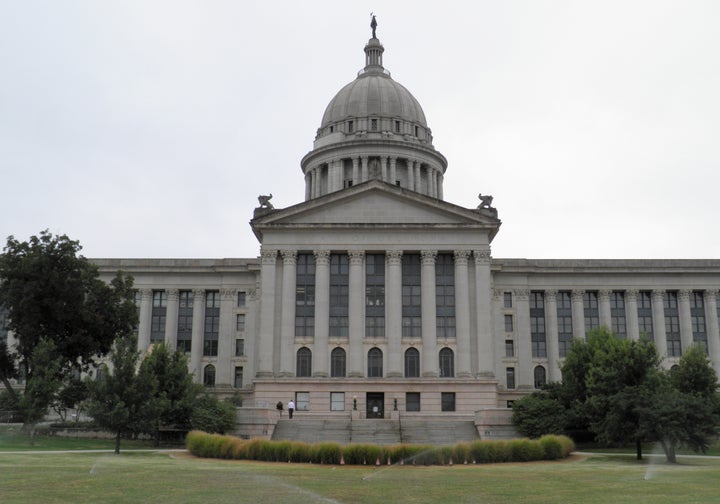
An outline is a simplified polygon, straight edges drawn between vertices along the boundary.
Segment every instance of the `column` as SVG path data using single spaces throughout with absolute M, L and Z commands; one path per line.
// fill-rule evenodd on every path
M 444 177 L 442 173 L 438 173 L 438 198 L 442 200 L 443 198 L 443 181 Z
M 478 356 L 478 367 L 477 372 L 478 376 L 491 378 L 495 376 L 495 347 L 492 326 L 492 284 L 490 268 L 491 264 L 491 252 L 489 247 L 473 251 L 475 263 L 475 274 L 476 304 L 475 308 L 477 320 Z
M 407 167 L 408 185 L 408 189 L 415 191 L 414 190 L 415 185 L 414 181 L 415 177 L 414 176 L 414 161 L 408 159 L 407 161 L 406 159 Z
M 429 185 L 430 189 L 429 194 L 432 197 L 437 197 L 437 172 L 431 167 L 428 168 L 429 180 Z
M 524 289 L 514 291 L 516 303 L 517 323 L 517 334 L 516 353 L 517 357 L 516 380 L 516 387 L 525 389 L 533 388 L 534 384 L 534 379 L 532 361 L 532 350 L 531 339 L 529 291 Z
M 294 346 L 295 324 L 296 269 L 297 261 L 297 250 L 282 250 L 281 253 L 283 260 L 282 285 L 281 322 L 280 335 L 281 333 L 280 358 L 280 376 L 295 377 L 294 366 L 294 362 L 295 350 Z
M 320 377 L 329 377 L 328 368 L 329 364 L 328 349 L 329 325 L 329 260 L 330 252 L 327 250 L 315 250 L 314 253 L 316 265 L 315 268 L 315 327 L 313 357 L 313 376 Z
M 680 328 L 682 347 L 682 351 L 684 352 L 690 349 L 694 343 L 692 327 L 690 304 L 690 296 L 691 292 L 688 290 L 680 290 L 678 293 L 678 305 Z
M 421 162 L 416 160 L 415 165 L 415 191 L 420 193 L 422 184 L 421 171 Z
M 389 182 L 393 185 L 395 185 L 397 180 L 396 171 L 396 164 L 397 158 L 395 157 L 390 157 L 390 180 Z
M 423 250 L 421 253 L 421 299 L 422 319 L 421 323 L 422 327 L 422 377 L 438 377 L 438 358 L 436 339 L 436 303 L 435 262 L 437 251 L 433 250 Z
M 151 315 L 152 297 L 153 293 L 151 289 L 141 289 L 140 292 L 141 296 L 141 300 L 138 325 L 138 350 L 141 352 L 145 352 L 149 346 L 150 340 L 150 329 Z
M 584 304 L 584 290 L 573 290 L 571 294 L 572 302 L 572 313 L 573 339 L 586 340 L 585 329 Z
M 638 290 L 627 290 L 625 293 L 625 309 L 627 337 L 632 340 L 638 340 L 640 336 L 639 331 L 637 300 Z
M 306 185 L 305 192 L 305 199 L 306 201 L 310 199 L 311 199 L 312 195 L 311 191 L 312 183 L 312 170 L 308 170 L 308 171 L 305 175 L 305 181 Z
M 469 293 L 468 278 L 468 258 L 471 251 L 463 250 L 455 250 L 454 255 L 455 306 L 457 352 L 456 359 L 456 373 L 459 378 L 472 377 L 471 366 L 470 325 Z
M 258 342 L 257 346 L 258 350 L 258 370 L 255 377 L 262 378 L 273 377 L 273 354 L 275 331 L 275 282 L 277 255 L 277 250 L 269 250 L 263 249 L 261 252 L 261 269 L 260 328 L 258 334 Z
M 195 376 L 196 383 L 202 383 L 203 377 L 203 372 L 201 368 L 201 363 L 203 352 L 204 330 L 205 304 L 205 290 L 196 288 L 193 292 L 193 312 L 190 361 L 191 371 Z
M 654 343 L 661 358 L 667 357 L 667 343 L 665 326 L 664 307 L 664 290 L 652 290 L 652 309 L 653 333 Z
M 361 159 L 362 163 L 361 174 L 361 181 L 365 183 L 368 179 L 368 156 L 362 156 Z
M 318 172 L 318 168 L 316 167 L 311 169 L 310 174 L 311 172 L 311 198 L 316 198 L 318 195 L 317 186 Z
M 364 330 L 364 303 L 365 299 L 364 276 L 364 251 L 349 251 L 349 308 L 349 360 L 348 377 L 362 377 L 366 375 L 363 368 L 364 356 L 363 348 Z
M 545 315 L 547 323 L 546 338 L 546 344 L 548 363 L 548 372 L 547 376 L 548 382 L 556 381 L 560 380 L 559 363 L 558 324 L 557 317 L 557 290 L 547 290 L 545 293 Z
M 720 329 L 718 320 L 717 305 L 717 300 L 718 290 L 708 290 L 704 292 L 705 309 L 705 313 L 707 324 L 708 352 L 714 368 L 717 370 L 720 368 Z
M 611 314 L 610 303 L 610 291 L 606 290 L 600 290 L 598 293 L 599 317 L 600 325 L 612 330 Z
M 166 320 L 164 341 L 167 347 L 172 352 L 176 349 L 179 303 L 179 289 L 167 289 L 168 299 L 166 311 Z
M 353 185 L 357 185 L 360 181 L 359 170 L 359 158 L 357 157 L 353 157 L 352 160 L 352 175 Z
M 381 165 L 381 169 L 382 179 L 384 182 L 388 182 L 387 157 L 383 156 L 380 159 Z
M 402 332 L 402 251 L 388 250 L 386 254 L 386 285 L 385 289 L 386 297 L 386 336 L 388 343 L 388 377 L 403 377 Z
M 234 369 L 232 363 L 232 358 L 234 354 L 235 328 L 235 322 L 233 309 L 237 300 L 237 290 L 233 289 L 221 289 L 220 294 L 220 313 L 218 343 L 218 354 L 216 370 L 216 386 L 227 387 L 232 387 L 234 380 Z

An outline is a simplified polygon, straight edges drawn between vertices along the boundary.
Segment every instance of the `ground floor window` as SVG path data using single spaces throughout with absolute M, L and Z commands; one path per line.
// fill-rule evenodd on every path
M 234 387 L 237 388 L 242 388 L 243 386 L 243 367 L 235 367 Z
M 203 382 L 205 386 L 209 387 L 213 387 L 215 384 L 215 378 L 216 374 L 215 367 L 211 364 L 204 368 L 203 378 Z
M 509 389 L 514 389 L 515 387 L 515 368 L 513 367 L 510 367 L 506 368 L 506 388 Z
M 344 392 L 331 392 L 330 399 L 330 406 L 331 411 L 345 411 L 345 396 Z
M 455 392 L 441 392 L 441 411 L 455 411 Z
M 406 411 L 420 411 L 420 392 L 406 392 Z
M 296 406 L 296 411 L 308 411 L 310 404 L 310 396 L 309 392 L 296 392 L 296 396 L 295 400 Z

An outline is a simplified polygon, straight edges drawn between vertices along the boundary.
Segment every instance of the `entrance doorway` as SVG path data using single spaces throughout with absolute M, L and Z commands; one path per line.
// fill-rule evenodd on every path
M 371 393 L 369 391 L 366 395 L 366 403 L 367 405 L 366 418 L 384 418 L 384 393 L 379 393 L 375 392 Z

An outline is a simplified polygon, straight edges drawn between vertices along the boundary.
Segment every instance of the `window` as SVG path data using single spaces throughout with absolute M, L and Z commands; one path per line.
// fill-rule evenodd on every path
M 546 383 L 546 369 L 542 366 L 536 366 L 534 370 L 534 387 L 537 389 L 541 389 Z
M 366 254 L 366 274 L 365 278 L 366 292 L 365 323 L 365 333 L 366 337 L 385 337 L 385 254 Z
M 332 124 L 329 128 L 329 132 L 332 133 L 334 132 L 334 127 Z
M 203 376 L 203 380 L 204 386 L 209 387 L 214 387 L 215 383 L 215 378 L 216 374 L 215 367 L 211 364 L 204 368 Z
M 237 305 L 238 307 L 242 307 L 246 306 L 246 292 L 242 291 L 237 292 Z
M 164 341 L 166 321 L 167 301 L 167 292 L 160 290 L 155 290 L 152 295 L 153 295 L 151 322 L 151 330 L 150 339 L 151 343 L 158 343 Z
M 680 332 L 677 292 L 671 292 L 667 291 L 664 297 L 664 313 L 666 334 L 667 346 L 667 355 L 671 357 L 676 357 L 681 356 L 682 350 Z
M 505 357 L 509 358 L 514 357 L 514 344 L 513 340 L 509 339 L 505 341 Z
M 436 294 L 436 334 L 437 338 L 456 338 L 455 297 L 454 259 L 452 254 L 443 253 L 437 255 L 435 268 Z
M 449 348 L 442 348 L 439 353 L 439 365 L 440 377 L 454 377 L 454 355 L 453 351 Z
M 295 335 L 314 337 L 314 331 L 315 291 L 315 258 L 313 254 L 301 253 L 297 254 L 296 271 L 296 300 L 295 323 Z
M 308 411 L 310 408 L 310 392 L 296 392 L 296 396 L 295 400 L 296 406 L 296 411 Z
M 624 339 L 627 337 L 626 323 L 625 306 L 624 292 L 620 291 L 614 291 L 610 293 L 611 323 L 611 329 L 619 339 Z
M 403 254 L 402 259 L 402 337 L 421 337 L 422 333 L 421 328 L 421 263 L 419 254 Z
M 572 309 L 572 300 L 570 291 L 560 291 L 557 295 L 557 312 L 558 334 L 558 343 L 559 357 L 565 357 L 571 346 L 573 338 Z
M 544 292 L 540 291 L 532 291 L 530 294 L 530 317 L 531 333 L 532 357 L 537 358 L 547 357 L 546 348 L 546 340 L 544 310 Z
M 651 291 L 639 291 L 637 298 L 638 316 L 639 332 L 641 336 L 644 335 L 651 341 L 654 339 L 653 328 Z
M 417 126 L 414 127 L 415 136 L 418 137 L 419 135 L 419 127 Z
M 349 258 L 347 254 L 330 254 L 330 281 L 329 304 L 329 335 L 336 337 L 348 337 L 349 331 L 348 306 L 349 298 Z
M 371 130 L 373 131 L 377 131 L 378 129 L 378 121 L 376 118 L 372 118 L 371 121 Z
M 509 389 L 515 389 L 516 384 L 515 383 L 515 368 L 513 367 L 507 367 L 506 370 L 506 388 Z
M 504 320 L 505 332 L 512 333 L 514 329 L 513 328 L 513 316 L 511 315 L 504 315 Z
M 355 121 L 351 120 L 349 121 L 348 122 L 348 132 L 351 133 L 354 131 L 354 122 Z
M 585 326 L 586 331 L 589 331 L 595 328 L 599 327 L 598 293 L 596 292 L 585 292 L 583 295 Z
M 690 308 L 691 322 L 693 337 L 693 341 L 703 347 L 706 353 L 708 353 L 707 330 L 706 332 L 704 299 L 702 291 L 694 291 L 690 293 Z
M 416 378 L 420 376 L 420 360 L 419 351 L 414 348 L 409 348 L 405 353 L 405 370 L 404 374 L 406 378 Z
M 234 387 L 237 388 L 242 388 L 243 386 L 243 367 L 235 367 L 234 380 Z
M 455 392 L 441 392 L 441 411 L 450 412 L 455 411 Z
M 179 291 L 178 325 L 177 332 L 177 350 L 186 353 L 190 353 L 191 349 L 193 314 L 193 308 L 194 296 L 192 291 Z
M 382 352 L 379 348 L 375 347 L 370 349 L 368 353 L 368 369 L 367 373 L 368 377 L 383 377 L 383 357 Z
M 312 355 L 310 349 L 306 347 L 302 347 L 297 351 L 296 372 L 296 377 L 310 377 L 312 374 Z
M 245 331 L 245 315 L 243 314 L 238 314 L 236 317 L 236 331 L 241 332 Z
M 513 304 L 512 299 L 512 293 L 510 292 L 504 292 L 503 294 L 503 298 L 504 308 L 512 308 Z
M 235 356 L 240 357 L 245 355 L 244 350 L 244 339 L 236 339 L 235 342 Z
M 346 377 L 346 354 L 345 350 L 339 347 L 337 347 L 332 350 L 331 355 L 331 377 Z
M 420 392 L 406 392 L 406 411 L 420 411 Z
M 220 303 L 220 295 L 219 291 L 207 291 L 205 303 L 205 318 L 204 335 L 203 356 L 218 356 L 219 321 Z
M 330 411 L 345 411 L 345 396 L 344 392 L 330 392 Z

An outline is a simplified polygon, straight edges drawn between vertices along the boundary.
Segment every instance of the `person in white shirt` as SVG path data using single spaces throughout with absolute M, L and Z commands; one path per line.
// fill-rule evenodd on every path
M 293 417 L 293 413 L 295 409 L 295 404 L 293 400 L 290 400 L 287 404 L 287 409 L 289 414 L 289 418 L 292 419 Z

